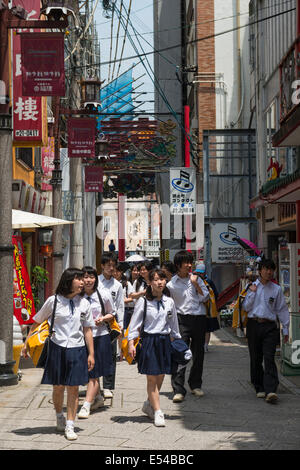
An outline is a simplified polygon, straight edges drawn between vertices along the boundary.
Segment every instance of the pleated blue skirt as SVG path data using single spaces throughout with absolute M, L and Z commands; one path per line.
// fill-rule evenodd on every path
M 108 376 L 113 374 L 112 348 L 109 334 L 106 335 L 94 337 L 94 344 L 95 364 L 94 368 L 89 372 L 89 378 L 94 378 L 92 379 L 98 378 L 104 376 Z
M 212 332 L 217 330 L 221 328 L 220 327 L 219 322 L 217 317 L 206 317 L 206 332 Z
M 172 351 L 170 337 L 169 335 L 143 333 L 142 344 L 138 362 L 138 373 L 149 375 L 172 374 Z
M 49 352 L 44 372 L 41 383 L 54 385 L 75 386 L 84 385 L 88 383 L 89 379 L 88 374 L 87 351 L 86 346 L 70 348 L 61 347 L 50 340 Z

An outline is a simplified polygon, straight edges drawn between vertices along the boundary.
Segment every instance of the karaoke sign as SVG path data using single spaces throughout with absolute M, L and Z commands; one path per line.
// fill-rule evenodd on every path
M 194 169 L 190 168 L 180 167 L 175 168 L 170 168 L 170 213 L 174 215 L 190 215 L 196 213 L 196 173 Z

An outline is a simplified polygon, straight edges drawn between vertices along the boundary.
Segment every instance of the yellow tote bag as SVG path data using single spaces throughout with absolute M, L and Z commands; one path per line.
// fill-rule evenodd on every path
M 35 366 L 37 366 L 40 356 L 44 347 L 44 344 L 50 333 L 50 329 L 48 321 L 46 320 L 35 328 L 30 336 L 27 341 L 27 346 L 28 352 Z

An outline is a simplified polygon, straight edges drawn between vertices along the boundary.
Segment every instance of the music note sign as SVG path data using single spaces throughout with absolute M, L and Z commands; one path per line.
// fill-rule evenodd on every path
M 172 214 L 191 214 L 196 213 L 196 177 L 195 170 L 191 168 L 180 167 L 170 169 L 170 192 L 171 202 L 170 206 Z

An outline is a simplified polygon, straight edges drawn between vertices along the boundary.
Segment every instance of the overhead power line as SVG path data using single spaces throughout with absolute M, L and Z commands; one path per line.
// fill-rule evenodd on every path
M 296 10 L 296 8 L 291 8 L 291 9 L 259 19 L 241 26 L 235 27 L 225 31 L 218 33 L 199 38 L 186 42 L 186 45 L 204 41 L 210 39 L 217 37 L 257 24 L 280 16 L 291 12 Z M 121 59 L 117 59 L 111 62 L 109 61 L 100 62 L 99 64 L 93 64 L 101 66 L 110 64 L 114 62 L 118 62 L 123 61 L 130 60 L 138 58 L 140 59 L 146 56 L 167 51 L 170 50 L 182 47 L 182 43 L 170 46 L 156 50 L 151 51 L 126 57 Z M 75 66 L 75 68 L 82 68 L 85 66 Z

